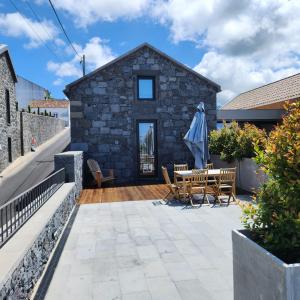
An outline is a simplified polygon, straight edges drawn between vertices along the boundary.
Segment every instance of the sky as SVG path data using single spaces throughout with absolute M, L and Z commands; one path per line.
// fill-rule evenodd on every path
M 64 98 L 63 90 L 65 85 L 82 76 L 80 57 L 85 53 L 87 73 L 144 42 L 147 42 L 206 77 L 221 85 L 222 92 L 217 95 L 218 107 L 224 104 L 240 93 L 300 72 L 300 0 L 143 0 L 51 0 L 78 55 L 71 47 L 59 26 L 48 0 L 0 0 L 0 43 L 8 45 L 16 73 L 50 90 L 52 97 Z

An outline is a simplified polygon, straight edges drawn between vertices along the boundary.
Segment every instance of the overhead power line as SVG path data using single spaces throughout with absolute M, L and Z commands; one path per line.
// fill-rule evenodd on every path
M 73 44 L 70 39 L 64 28 L 63 24 L 62 23 L 54 6 L 51 0 L 48 0 L 54 12 L 58 22 L 67 40 L 77 56 L 82 60 L 82 58 L 77 51 L 73 45 Z
M 26 23 L 38 39 L 45 48 L 47 48 L 48 51 L 60 61 L 62 60 L 57 56 L 55 52 L 53 52 L 51 48 L 50 49 L 44 40 L 41 37 L 28 20 L 22 13 L 18 8 L 16 5 L 13 1 L 14 0 L 9 0 L 11 4 L 15 9 L 23 18 Z
M 50 40 L 54 39 L 53 38 L 52 34 L 49 33 L 49 32 L 42 22 L 42 21 L 31 5 L 28 0 L 25 0 L 26 5 L 28 6 L 35 18 L 41 25 L 44 31 L 47 35 Z
M 43 23 L 41 19 L 36 12 L 28 0 L 25 0 L 25 2 L 28 7 L 32 13 L 37 22 L 39 22 L 41 27 L 47 36 L 48 36 L 49 40 L 49 41 L 53 41 L 55 37 L 50 33 L 49 32 L 47 28 Z M 59 52 L 56 50 L 59 50 L 58 46 L 53 42 L 53 44 L 55 47 L 56 52 Z

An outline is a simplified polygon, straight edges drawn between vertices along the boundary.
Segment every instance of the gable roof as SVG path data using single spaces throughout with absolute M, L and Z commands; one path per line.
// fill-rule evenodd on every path
M 6 45 L 2 44 L 0 44 L 0 56 L 2 55 L 6 55 L 8 60 L 9 68 L 11 72 L 13 78 L 16 83 L 17 81 L 16 73 L 15 73 L 13 65 L 9 54 L 8 47 Z
M 223 106 L 220 110 L 246 109 L 251 109 L 266 105 L 295 99 L 300 98 L 300 73 L 293 75 L 263 86 L 257 88 L 240 94 L 228 103 Z
M 216 83 L 210 80 L 199 73 L 179 62 L 153 46 L 147 43 L 144 43 L 131 50 L 111 61 L 98 68 L 82 77 L 67 85 L 66 86 L 64 92 L 67 96 L 67 94 L 71 87 L 72 87 L 84 80 L 92 76 L 96 73 L 118 62 L 145 47 L 146 47 L 157 53 L 178 66 L 195 75 L 199 78 L 205 81 L 209 84 L 216 88 L 217 92 L 221 92 L 221 86 Z
M 69 102 L 68 100 L 58 100 L 51 99 L 47 100 L 32 100 L 30 103 L 30 107 L 33 108 L 68 108 L 70 103 Z

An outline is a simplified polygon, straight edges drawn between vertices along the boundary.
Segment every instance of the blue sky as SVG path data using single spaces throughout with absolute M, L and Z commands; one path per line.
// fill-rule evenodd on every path
M 229 1 L 213 0 L 133 0 L 129 1 L 117 0 L 52 0 L 64 26 L 79 54 L 86 53 L 88 72 L 144 42 L 149 43 L 171 56 L 220 84 L 223 92 L 218 95 L 218 104 L 223 104 L 239 93 L 299 72 L 300 68 L 299 48 L 300 8 L 299 1 L 275 0 Z M 8 45 L 15 69 L 18 74 L 49 89 L 55 97 L 62 98 L 64 86 L 79 77 L 81 72 L 79 60 L 71 49 L 61 31 L 47 0 L 2 0 L 0 4 L 0 42 Z M 28 1 L 39 19 L 38 21 L 28 6 Z M 22 15 L 17 12 L 11 1 L 18 7 Z M 54 55 L 46 48 L 45 44 L 56 54 Z

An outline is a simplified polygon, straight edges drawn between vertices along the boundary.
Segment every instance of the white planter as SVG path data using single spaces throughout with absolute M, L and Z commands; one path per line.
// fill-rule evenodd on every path
M 267 176 L 251 158 L 245 158 L 241 161 L 235 161 L 231 163 L 226 162 L 221 160 L 219 155 L 211 155 L 211 160 L 216 168 L 226 168 L 237 167 L 237 187 L 249 192 L 256 192 L 259 188 L 266 180 Z
M 246 236 L 247 231 L 243 230 L 234 230 L 232 233 L 233 257 L 234 298 L 236 300 L 252 300 L 256 299 L 263 300 L 269 300 L 273 299 L 280 300 L 295 300 L 300 299 L 300 264 L 287 264 L 282 261 L 261 247 Z
M 242 189 L 251 192 L 257 192 L 261 185 L 266 181 L 267 177 L 267 176 L 252 159 L 248 158 L 244 158 L 243 160 L 239 162 L 239 184 L 238 186 Z

